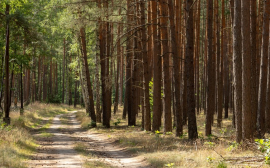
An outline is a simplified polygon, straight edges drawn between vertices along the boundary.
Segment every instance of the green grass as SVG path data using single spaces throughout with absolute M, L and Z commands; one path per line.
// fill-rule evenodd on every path
M 89 156 L 90 152 L 88 151 L 87 150 L 87 145 L 85 143 L 79 142 L 74 145 L 74 149 L 80 154 L 85 156 Z
M 48 105 L 40 103 L 34 103 L 24 108 L 24 115 L 20 117 L 19 109 L 16 110 L 10 113 L 11 125 L 6 128 L 2 122 L 2 119 L 0 119 L 0 167 L 21 168 L 27 168 L 27 161 L 35 154 L 38 147 L 39 146 L 36 141 L 30 133 L 30 132 L 34 131 L 41 132 L 40 137 L 50 137 L 54 135 L 45 131 L 50 127 L 50 125 L 54 116 L 68 112 L 67 106 L 63 105 Z
M 100 161 L 97 161 L 93 160 L 95 161 L 86 161 L 84 164 L 84 168 L 114 168 L 114 167 L 109 165 L 105 163 Z

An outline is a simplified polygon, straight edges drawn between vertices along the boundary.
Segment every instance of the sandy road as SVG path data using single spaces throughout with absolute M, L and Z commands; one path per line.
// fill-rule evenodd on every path
M 95 160 L 101 161 L 106 163 L 114 167 L 141 168 L 145 168 L 150 167 L 143 160 L 143 158 L 138 157 L 129 155 L 124 149 L 118 147 L 105 137 L 107 135 L 99 134 L 90 134 L 80 128 L 80 123 L 76 120 L 74 112 L 70 112 L 66 117 L 68 121 L 62 124 L 60 118 L 64 115 L 58 115 L 54 118 L 50 127 L 45 131 L 52 136 L 46 137 L 42 137 L 35 135 L 39 137 L 37 139 L 40 145 L 38 152 L 28 164 L 32 168 L 48 167 L 49 168 L 57 167 L 66 168 L 81 168 L 86 160 L 90 161 L 94 159 L 81 156 L 74 149 L 74 144 L 78 142 L 86 143 L 90 147 L 86 149 L 97 156 Z

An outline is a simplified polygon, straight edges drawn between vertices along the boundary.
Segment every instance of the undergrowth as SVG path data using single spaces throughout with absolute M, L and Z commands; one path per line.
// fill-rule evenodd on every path
M 121 119 L 123 107 L 119 107 L 119 111 L 114 115 L 112 115 L 111 122 L 111 128 L 107 129 L 102 126 L 102 123 L 98 123 L 96 128 L 89 127 L 91 121 L 85 112 L 78 112 L 76 115 L 78 120 L 81 121 L 81 126 L 89 131 L 89 133 L 97 133 L 101 134 L 113 141 L 118 145 L 128 150 L 131 155 L 138 155 L 144 157 L 149 164 L 156 168 L 175 167 L 173 168 L 184 167 L 182 168 L 191 167 L 211 167 L 216 168 L 237 167 L 251 167 L 256 166 L 267 167 L 270 166 L 260 161 L 260 158 L 257 162 L 256 158 L 261 157 L 261 153 L 256 148 L 247 146 L 244 144 L 239 144 L 235 142 L 235 130 L 232 126 L 232 113 L 229 114 L 229 118 L 222 121 L 222 128 L 218 128 L 216 125 L 216 118 L 212 130 L 212 136 L 204 136 L 205 122 L 205 117 L 202 111 L 197 117 L 197 121 L 199 138 L 195 141 L 189 141 L 188 139 L 187 126 L 184 126 L 184 134 L 179 137 L 175 137 L 174 133 L 175 129 L 171 132 L 165 134 L 161 131 L 152 131 L 154 132 L 144 131 L 141 127 L 141 112 L 137 118 L 137 126 L 127 126 L 127 120 Z M 248 158 L 253 158 L 255 161 L 251 163 Z M 267 156 L 266 159 L 270 160 Z
M 31 134 L 31 131 L 36 131 L 41 133 L 41 136 L 53 136 L 46 132 L 46 129 L 49 127 L 53 117 L 58 114 L 65 113 L 67 110 L 64 108 L 57 106 L 38 103 L 33 103 L 25 108 L 23 116 L 20 116 L 19 109 L 15 109 L 10 113 L 11 123 L 8 127 L 2 121 L 0 118 L 0 167 L 21 168 L 26 168 L 27 166 L 26 161 L 30 159 L 36 151 L 38 146 L 35 140 Z

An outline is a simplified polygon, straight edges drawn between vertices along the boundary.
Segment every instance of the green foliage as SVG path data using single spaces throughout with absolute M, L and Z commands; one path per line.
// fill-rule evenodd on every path
M 173 133 L 171 132 L 166 132 L 166 135 L 173 135 Z
M 204 142 L 205 145 L 208 145 L 209 148 L 213 148 L 216 144 L 213 142 Z
M 225 129 L 221 129 L 220 132 L 222 135 L 226 134 L 227 132 L 227 128 L 223 128 Z
M 89 128 L 96 127 L 96 121 L 95 123 L 92 119 L 90 124 L 88 124 L 88 126 Z
M 218 164 L 217 168 L 227 168 L 227 164 L 223 161 L 220 161 Z
M 187 137 L 187 132 L 185 132 L 179 137 L 182 138 Z
M 210 163 L 214 163 L 212 162 L 216 159 L 210 156 L 207 157 L 207 162 Z
M 258 146 L 258 148 L 263 154 L 264 152 L 265 159 L 265 163 L 269 165 L 270 165 L 270 143 L 269 139 L 256 139 L 255 142 Z
M 153 85 L 154 87 L 153 82 L 153 77 L 149 83 L 149 95 L 150 109 L 152 113 L 153 110 Z M 163 90 L 161 87 L 161 99 L 163 96 Z M 152 115 L 151 113 L 151 120 L 153 116 Z
M 226 149 L 229 151 L 233 151 L 237 149 L 238 149 L 239 145 L 239 143 L 238 143 L 235 141 L 231 143 L 231 145 Z
M 121 119 L 118 118 L 116 122 L 112 123 L 116 126 L 121 123 Z
M 57 94 L 59 95 L 51 96 L 49 96 L 48 103 L 56 104 L 60 104 L 62 100 L 61 95 Z
M 157 130 L 155 131 L 155 135 L 158 139 L 159 138 L 161 133 L 159 132 L 161 131 Z
M 176 164 L 172 163 L 168 163 L 170 164 L 165 164 L 165 167 L 172 167 Z

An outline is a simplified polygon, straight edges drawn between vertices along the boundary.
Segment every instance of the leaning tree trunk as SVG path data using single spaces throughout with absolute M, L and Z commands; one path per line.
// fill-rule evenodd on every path
M 92 121 L 96 122 L 96 117 L 95 113 L 94 106 L 93 96 L 91 83 L 90 78 L 90 74 L 88 65 L 87 56 L 86 45 L 85 34 L 85 30 L 84 28 L 80 28 L 81 41 L 83 57 L 84 65 L 86 73 L 86 79 L 88 92 L 90 107 L 90 116 Z M 94 122 L 92 126 L 96 126 L 96 125 Z

